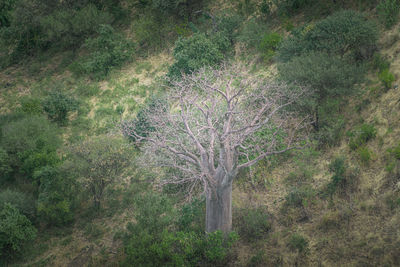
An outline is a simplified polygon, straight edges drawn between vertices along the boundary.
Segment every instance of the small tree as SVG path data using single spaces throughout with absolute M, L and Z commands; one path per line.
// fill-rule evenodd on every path
M 83 185 L 87 188 L 88 192 L 93 198 L 94 205 L 96 209 L 100 208 L 101 201 L 103 198 L 105 188 L 114 182 L 123 171 L 125 167 L 129 165 L 129 156 L 123 148 L 123 141 L 112 137 L 95 137 L 74 147 L 75 162 L 79 171 Z
M 142 136 L 126 123 L 122 129 L 137 140 L 147 140 L 143 150 L 151 157 L 145 163 L 175 169 L 161 184 L 176 184 L 187 185 L 189 197 L 200 185 L 206 196 L 206 232 L 212 232 L 219 230 L 230 232 L 232 222 L 232 207 L 231 203 L 232 183 L 240 170 L 253 165 L 262 159 L 272 155 L 283 153 L 302 146 L 305 139 L 302 137 L 308 120 L 304 118 L 299 120 L 296 113 L 289 107 L 305 93 L 305 89 L 301 87 L 291 90 L 286 85 L 272 83 L 251 74 L 241 66 L 231 66 L 224 65 L 219 69 L 202 68 L 199 72 L 183 76 L 181 81 L 171 80 L 166 102 L 162 102 L 147 115 L 155 131 L 146 136 Z
M 36 237 L 37 230 L 31 223 L 27 217 L 19 212 L 17 208 L 8 203 L 6 203 L 4 207 L 0 212 L 0 258 L 12 256 L 13 253 L 17 253 L 21 252 L 22 248 L 25 243 L 29 241 L 33 241 Z

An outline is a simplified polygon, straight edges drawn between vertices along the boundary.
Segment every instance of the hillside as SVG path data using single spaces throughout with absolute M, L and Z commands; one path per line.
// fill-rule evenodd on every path
M 22 27 L 29 1 L 10 1 L 10 8 L 0 7 L 1 30 L 0 109 L 0 265 L 15 266 L 400 266 L 400 87 L 400 37 L 398 21 L 400 2 L 396 0 L 374 1 L 188 1 L 82 1 L 59 3 L 53 7 L 40 0 L 31 1 L 42 19 L 32 22 L 39 30 L 30 35 Z M 307 143 L 305 147 L 262 159 L 255 165 L 239 172 L 233 183 L 232 200 L 233 234 L 224 237 L 220 232 L 204 235 L 206 206 L 201 184 L 194 188 L 191 200 L 184 193 L 188 188 L 186 184 L 159 186 L 160 181 L 180 173 L 166 166 L 151 167 L 152 161 L 143 157 L 151 151 L 148 145 L 134 143 L 136 136 L 127 134 L 121 126 L 127 123 L 146 136 L 153 132 L 147 118 L 170 91 L 172 84 L 206 66 L 218 67 L 223 62 L 245 65 L 253 77 L 310 88 L 312 96 L 299 100 L 293 107 L 299 115 L 313 118 L 307 129 Z M 20 34 L 30 40 L 17 39 Z M 75 23 L 65 27 L 69 19 Z M 271 136 L 261 132 L 265 139 Z

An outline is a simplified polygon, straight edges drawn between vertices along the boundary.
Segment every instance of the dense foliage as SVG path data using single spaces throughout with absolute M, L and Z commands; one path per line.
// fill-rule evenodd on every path
M 370 58 L 376 48 L 376 43 L 378 36 L 377 26 L 371 21 L 366 19 L 365 16 L 358 12 L 350 10 L 344 10 L 336 13 L 318 22 L 294 29 L 289 37 L 282 42 L 279 50 L 278 57 L 281 61 L 286 62 L 297 56 L 308 53 L 312 51 L 318 51 L 327 53 L 331 55 L 337 55 L 341 57 L 348 57 L 353 60 L 361 60 Z
M 8 155 L 10 167 L 12 167 L 15 174 L 24 174 L 27 179 L 32 179 L 34 171 L 46 165 L 56 165 L 59 159 L 56 153 L 57 148 L 61 145 L 61 141 L 58 135 L 58 129 L 45 118 L 40 116 L 28 116 L 8 123 L 1 128 L 1 145 Z
M 175 61 L 173 65 L 169 68 L 169 76 L 174 77 L 180 77 L 182 73 L 187 74 L 199 69 L 204 66 L 215 65 L 221 62 L 223 58 L 223 55 L 219 48 L 217 44 L 213 42 L 203 33 L 196 33 L 191 36 L 187 38 L 182 38 L 177 41 L 173 53 Z
M 22 251 L 23 245 L 30 241 L 33 241 L 36 237 L 37 231 L 32 225 L 25 215 L 22 215 L 16 208 L 7 202 L 4 207 L 0 212 L 0 257 L 11 257 L 15 253 L 19 253 Z
M 98 35 L 96 38 L 90 38 L 85 41 L 85 47 L 91 52 L 88 56 L 84 58 L 74 67 L 74 71 L 79 74 L 88 74 L 97 79 L 102 79 L 109 73 L 111 69 L 122 66 L 122 64 L 129 60 L 132 55 L 133 49 L 133 44 L 127 40 L 120 34 L 115 32 L 115 30 L 109 25 L 102 25 L 99 26 L 97 31 Z

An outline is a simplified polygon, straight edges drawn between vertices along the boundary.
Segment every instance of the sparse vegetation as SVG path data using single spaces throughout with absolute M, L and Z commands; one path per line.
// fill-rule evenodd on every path
M 383 0 L 378 4 L 377 9 L 378 15 L 381 22 L 386 28 L 390 28 L 396 24 L 398 20 L 400 9 L 400 4 L 398 0 Z
M 373 125 L 364 123 L 356 131 L 350 132 L 348 133 L 350 137 L 349 145 L 352 150 L 355 150 L 361 146 L 365 144 L 370 140 L 375 138 L 377 134 L 377 130 L 376 129 Z

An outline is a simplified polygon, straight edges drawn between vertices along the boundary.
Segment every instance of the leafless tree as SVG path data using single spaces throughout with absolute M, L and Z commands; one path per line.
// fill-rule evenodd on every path
M 184 75 L 180 81 L 169 81 L 168 92 L 164 100 L 159 102 L 147 115 L 153 131 L 146 136 L 137 133 L 130 123 L 123 124 L 123 131 L 138 141 L 146 141 L 146 145 L 142 146 L 144 152 L 149 155 L 147 163 L 163 167 L 171 167 L 176 170 L 177 175 L 171 175 L 161 184 L 186 184 L 189 194 L 193 193 L 194 189 L 200 185 L 206 197 L 206 232 L 220 231 L 227 232 L 231 230 L 232 220 L 232 183 L 240 170 L 251 166 L 269 156 L 282 153 L 304 146 L 309 122 L 308 118 L 300 118 L 292 106 L 298 99 L 306 94 L 307 90 L 303 87 L 290 88 L 286 85 L 269 81 L 252 74 L 242 65 L 225 64 L 218 69 L 204 68 L 190 75 Z

